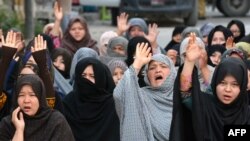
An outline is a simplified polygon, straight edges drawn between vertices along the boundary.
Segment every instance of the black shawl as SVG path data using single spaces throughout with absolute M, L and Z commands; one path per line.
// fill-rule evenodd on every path
M 179 88 L 180 88 L 180 74 L 183 68 L 180 68 L 175 84 L 174 93 L 174 101 L 173 118 L 171 127 L 170 140 L 173 141 L 184 141 L 195 140 L 200 141 L 205 140 L 222 141 L 223 139 L 224 125 L 233 124 L 242 125 L 246 124 L 250 124 L 250 111 L 248 107 L 248 97 L 246 89 L 247 87 L 247 70 L 245 64 L 239 59 L 228 57 L 218 65 L 214 73 L 212 81 L 211 86 L 213 90 L 213 95 L 206 94 L 201 92 L 200 90 L 197 72 L 194 68 L 192 79 L 192 111 L 189 111 L 183 104 L 182 106 L 182 101 Z M 236 78 L 241 90 L 239 96 L 230 104 L 226 105 L 221 102 L 217 97 L 216 90 L 216 86 L 223 80 L 226 75 L 231 75 Z
M 29 74 L 31 75 L 25 75 L 20 78 L 17 82 L 15 94 L 13 96 L 13 110 L 18 107 L 17 99 L 22 86 L 26 85 L 30 85 L 35 93 L 37 98 L 38 98 L 39 104 L 39 108 L 37 112 L 34 116 L 30 116 L 23 113 L 24 115 L 25 126 L 24 135 L 24 140 L 27 141 L 33 141 L 35 140 L 40 141 L 51 140 L 55 141 L 59 140 L 66 141 L 70 141 L 74 140 L 74 138 L 69 126 L 66 120 L 60 112 L 56 111 L 53 110 L 48 107 L 47 104 L 45 97 L 45 89 L 43 85 L 43 83 L 37 75 Z M 0 124 L 0 140 L 11 140 L 13 137 L 15 133 L 15 126 L 12 124 L 11 119 L 11 115 L 9 115 L 2 120 Z
M 89 57 L 83 59 L 79 62 L 77 64 L 75 72 L 75 79 L 74 90 L 67 95 L 64 99 L 63 102 L 65 110 L 65 114 L 66 118 L 69 123 L 74 134 L 76 140 L 79 141 L 85 140 L 92 141 L 101 141 L 99 140 L 108 141 L 117 141 L 120 139 L 119 132 L 119 120 L 115 110 L 115 107 L 113 97 L 113 90 L 115 85 L 110 72 L 107 67 L 98 60 L 94 58 Z M 82 73 L 88 65 L 92 65 L 93 67 L 95 82 L 95 84 L 88 80 L 82 77 Z

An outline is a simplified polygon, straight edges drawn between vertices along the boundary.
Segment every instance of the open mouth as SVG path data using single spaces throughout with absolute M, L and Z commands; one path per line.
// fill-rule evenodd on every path
M 226 95 L 222 96 L 224 97 L 224 100 L 230 100 L 231 98 L 231 96 Z
M 30 111 L 31 109 L 31 107 L 29 106 L 24 106 L 24 107 L 23 111 L 26 112 Z
M 160 75 L 159 75 L 155 77 L 155 80 L 162 80 L 164 78 Z

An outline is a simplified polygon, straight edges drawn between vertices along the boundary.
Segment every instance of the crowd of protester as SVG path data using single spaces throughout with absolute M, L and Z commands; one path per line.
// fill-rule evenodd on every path
M 72 17 L 69 21 L 67 29 L 63 32 L 60 26 L 63 16 L 63 10 L 56 2 L 54 8 L 55 21 L 45 26 L 43 32 L 25 44 L 23 34 L 17 29 L 10 29 L 1 38 L 0 57 L 0 140 L 27 141 L 40 140 L 81 141 L 85 140 L 92 141 L 153 141 L 157 140 L 164 141 L 198 141 L 207 140 L 220 141 L 224 138 L 224 125 L 250 125 L 250 113 L 249 104 L 250 84 L 248 80 L 250 76 L 250 34 L 246 35 L 244 24 L 238 20 L 231 20 L 227 26 L 206 23 L 199 29 L 194 27 L 176 26 L 173 31 L 171 41 L 164 47 L 159 46 L 156 40 L 159 32 L 157 23 L 147 24 L 143 18 L 129 18 L 129 14 L 121 13 L 117 18 L 117 31 L 105 31 L 99 39 L 93 39 L 86 20 L 81 16 Z

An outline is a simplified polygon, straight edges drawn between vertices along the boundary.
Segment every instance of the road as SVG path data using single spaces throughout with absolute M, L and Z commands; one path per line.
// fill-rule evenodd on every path
M 208 22 L 214 23 L 216 25 L 222 25 L 226 26 L 230 20 L 235 19 L 241 20 L 245 25 L 246 30 L 246 34 L 249 34 L 250 32 L 250 12 L 248 13 L 246 17 L 224 17 L 221 13 L 220 14 L 216 8 L 213 12 L 211 5 L 206 7 L 206 12 L 207 18 L 204 20 L 199 20 L 195 27 L 198 29 L 204 24 Z M 102 33 L 109 30 L 116 30 L 116 27 L 110 25 L 110 21 L 101 21 L 96 19 L 98 19 L 98 15 L 96 14 L 92 14 L 94 15 L 88 16 L 86 17 L 88 21 L 88 25 L 92 36 L 93 38 L 99 41 L 99 39 Z M 158 37 L 157 40 L 160 46 L 165 47 L 166 45 L 171 39 L 172 32 L 174 28 L 174 26 L 178 24 L 178 25 L 182 23 L 179 22 L 175 22 L 177 23 L 165 24 L 167 25 L 162 24 L 160 25 L 159 30 L 160 32 Z

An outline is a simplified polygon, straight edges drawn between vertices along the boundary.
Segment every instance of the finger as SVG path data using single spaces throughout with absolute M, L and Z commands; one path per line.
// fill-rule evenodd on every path
M 35 50 L 33 46 L 32 45 L 31 50 L 32 53 L 36 51 Z
M 3 34 L 1 37 L 2 44 L 5 44 L 5 40 Z
M 35 38 L 34 47 L 34 51 L 38 50 L 37 49 L 38 40 L 36 36 Z
M 9 43 L 11 43 L 12 45 L 13 41 L 14 33 L 11 29 L 10 34 Z
M 145 49 L 144 50 L 145 43 L 143 41 L 140 46 L 140 52 L 146 52 L 144 51 Z
M 19 115 L 20 120 L 24 121 L 22 120 L 24 120 L 23 117 L 23 113 L 21 111 Z
M 13 111 L 12 116 L 12 120 L 16 119 L 17 117 L 17 115 L 21 108 L 19 107 L 18 107 Z
M 146 52 L 146 53 L 148 56 L 151 52 L 151 47 L 147 47 Z
M 195 42 L 195 33 L 192 32 L 191 35 L 191 43 L 194 44 Z
M 8 43 L 10 38 L 10 30 L 7 34 L 6 39 L 6 43 Z
M 14 32 L 12 36 L 13 36 L 12 39 L 12 44 L 16 44 L 16 34 L 18 33 Z

